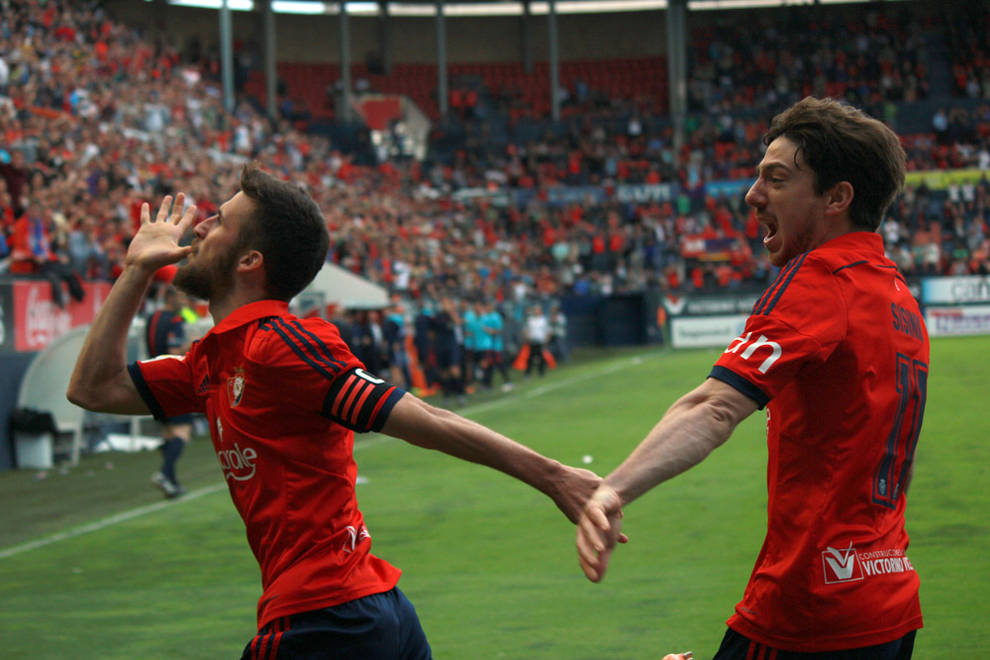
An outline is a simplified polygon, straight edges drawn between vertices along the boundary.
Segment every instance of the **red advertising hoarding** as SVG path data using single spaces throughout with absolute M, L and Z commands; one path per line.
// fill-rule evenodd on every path
M 84 300 L 77 302 L 66 296 L 69 301 L 64 308 L 60 308 L 53 302 L 51 284 L 46 280 L 32 281 L 21 280 L 12 282 L 13 298 L 13 318 L 14 350 L 20 352 L 40 351 L 55 339 L 75 327 L 91 323 L 109 294 L 111 284 L 103 282 L 88 282 L 83 284 L 85 293 Z

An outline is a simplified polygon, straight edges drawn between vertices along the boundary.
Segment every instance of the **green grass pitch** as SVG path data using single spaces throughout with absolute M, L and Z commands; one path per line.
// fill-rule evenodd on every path
M 416 606 L 437 659 L 583 659 L 658 658 L 667 652 L 693 649 L 698 659 L 711 657 L 723 633 L 725 621 L 741 594 L 763 537 L 766 506 L 764 416 L 758 412 L 699 467 L 649 493 L 626 509 L 625 526 L 631 542 L 617 551 L 603 584 L 587 583 L 576 562 L 573 528 L 544 496 L 499 473 L 376 435 L 358 440 L 357 461 L 365 483 L 357 491 L 377 553 L 405 571 L 400 585 Z M 55 469 L 42 480 L 29 470 L 0 473 L 0 656 L 13 658 L 152 659 L 237 657 L 253 634 L 259 574 L 207 440 L 197 440 L 179 465 L 192 497 L 164 503 L 148 481 L 158 462 L 157 452 L 91 455 L 65 475 Z M 915 656 L 921 660 L 990 657 L 990 522 L 990 415 L 987 411 L 989 337 L 933 340 L 927 410 L 908 507 L 909 554 L 921 576 L 925 629 L 919 634 Z M 584 454 L 594 457 L 589 467 L 605 474 L 623 459 L 676 397 L 703 380 L 718 351 L 637 350 L 600 353 L 523 385 L 509 395 L 474 399 L 462 412 L 563 462 L 579 464 Z

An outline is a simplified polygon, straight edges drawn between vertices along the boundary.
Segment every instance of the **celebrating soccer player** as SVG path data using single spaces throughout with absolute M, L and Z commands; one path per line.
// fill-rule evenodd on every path
M 917 304 L 893 262 L 884 257 L 883 241 L 876 231 L 886 210 L 905 179 L 905 156 L 897 136 L 883 124 L 840 102 L 807 98 L 775 117 L 763 141 L 768 147 L 746 199 L 766 233 L 764 243 L 772 263 L 783 269 L 756 303 L 741 335 L 731 341 L 703 384 L 676 401 L 630 456 L 609 476 L 587 504 L 578 527 L 577 545 L 581 567 L 592 582 L 602 580 L 621 525 L 621 508 L 655 486 L 692 467 L 727 440 L 738 423 L 759 408 L 768 409 L 768 533 L 744 594 L 731 619 L 716 660 L 817 658 L 895 660 L 910 659 L 916 630 L 922 626 L 917 576 L 906 553 L 905 502 L 924 411 L 929 358 L 928 336 Z
M 180 237 L 195 223 L 196 207 L 185 208 L 184 195 L 165 198 L 154 220 L 146 203 L 141 209 L 141 226 L 128 248 L 124 269 L 91 328 L 72 376 L 67 396 L 75 403 L 92 410 L 129 414 L 154 414 L 159 420 L 197 411 L 207 414 L 217 457 L 262 573 L 263 593 L 258 604 L 258 634 L 243 651 L 246 658 L 331 657 L 373 659 L 430 658 L 430 649 L 413 607 L 396 586 L 401 571 L 371 554 L 371 536 L 356 502 L 353 431 L 377 431 L 500 470 L 548 494 L 572 522 L 600 481 L 595 473 L 562 465 L 461 416 L 434 407 L 364 370 L 331 323 L 289 315 L 287 303 L 311 281 L 325 261 L 329 243 L 325 220 L 315 202 L 299 188 L 250 166 L 243 169 L 239 192 L 210 217 L 195 225 L 192 245 L 180 247 Z M 216 326 L 185 354 L 125 365 L 127 330 L 155 271 L 185 258 L 172 283 L 177 287 L 208 302 Z

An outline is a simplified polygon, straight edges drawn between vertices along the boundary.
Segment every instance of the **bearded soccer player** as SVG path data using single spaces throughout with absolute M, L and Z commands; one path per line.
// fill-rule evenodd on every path
M 325 221 L 315 202 L 296 186 L 249 166 L 242 173 L 240 191 L 220 207 L 218 213 L 195 225 L 192 245 L 180 247 L 179 240 L 197 216 L 194 205 L 184 209 L 185 197 L 165 198 L 154 220 L 146 203 L 141 208 L 141 226 L 128 248 L 124 268 L 90 330 L 70 382 L 68 396 L 74 403 L 93 410 L 167 418 L 190 412 L 206 413 L 215 450 L 232 498 L 247 527 L 248 540 L 262 570 L 263 592 L 258 604 L 258 634 L 244 649 L 244 658 L 428 658 L 432 655 L 414 609 L 397 587 L 400 570 L 371 554 L 371 535 L 356 502 L 353 431 L 377 431 L 503 471 L 548 494 L 572 522 L 601 481 L 593 472 L 563 466 L 481 425 L 432 406 L 364 370 L 331 324 L 318 319 L 300 319 L 288 313 L 288 301 L 309 283 L 324 263 L 329 242 Z M 185 258 L 172 283 L 193 296 L 207 300 L 216 326 L 184 354 L 125 365 L 127 329 L 156 270 Z
M 703 384 L 674 403 L 638 447 L 605 481 L 586 506 L 577 533 L 578 558 L 588 579 L 602 580 L 621 524 L 621 508 L 655 486 L 692 467 L 728 439 L 738 422 L 766 406 L 768 427 L 768 532 L 741 602 L 735 608 L 716 660 L 823 658 L 910 659 L 916 630 L 922 627 L 918 576 L 906 553 L 905 502 L 924 410 L 930 346 L 919 308 L 876 233 L 885 211 L 904 182 L 905 156 L 897 137 L 886 126 L 853 108 L 828 100 L 807 98 L 775 117 L 764 140 L 768 147 L 746 199 L 766 231 L 764 244 L 780 274 L 757 301 L 741 335 L 731 341 Z

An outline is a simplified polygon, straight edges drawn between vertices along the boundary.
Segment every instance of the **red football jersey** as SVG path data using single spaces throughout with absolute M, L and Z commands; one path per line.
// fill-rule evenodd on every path
M 883 256 L 882 240 L 877 234 L 858 232 L 842 236 L 791 260 L 755 305 L 741 336 L 733 340 L 713 368 L 710 376 L 726 382 L 768 408 L 768 532 L 744 595 L 727 625 L 753 640 L 783 650 L 818 652 L 861 647 L 890 642 L 922 626 L 918 577 L 906 553 L 909 540 L 904 525 L 905 493 L 924 411 L 929 357 L 928 335 L 918 306 L 894 264 Z
M 137 362 L 129 368 L 134 382 L 156 418 L 201 411 L 208 417 L 215 451 L 235 505 L 247 527 L 247 539 L 261 567 L 263 590 L 258 606 L 259 629 L 274 618 L 330 606 L 393 588 L 401 571 L 370 553 L 371 539 L 357 505 L 355 486 L 357 469 L 353 456 L 353 430 L 379 430 L 403 391 L 365 373 L 332 324 L 319 319 L 300 319 L 288 314 L 286 303 L 268 300 L 245 305 L 223 320 L 183 356 Z

